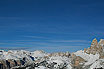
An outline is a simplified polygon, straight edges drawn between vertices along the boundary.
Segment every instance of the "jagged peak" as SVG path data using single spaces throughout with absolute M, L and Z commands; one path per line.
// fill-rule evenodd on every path
M 95 38 L 92 40 L 91 47 L 93 46 L 97 46 L 98 43 L 96 38 Z
M 91 41 L 93 42 L 97 42 L 97 39 L 95 38 Z

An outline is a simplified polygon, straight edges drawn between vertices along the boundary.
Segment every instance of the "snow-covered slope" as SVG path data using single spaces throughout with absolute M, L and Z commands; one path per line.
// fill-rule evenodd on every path
M 11 63 L 12 64 L 14 64 L 15 63 L 14 60 L 17 61 L 15 62 L 19 64 L 16 65 L 19 65 L 19 66 L 16 66 L 10 68 L 15 68 L 15 69 L 19 67 L 20 66 L 20 67 L 25 67 L 27 64 L 27 69 L 33 67 L 36 69 L 48 69 L 52 68 L 57 69 L 64 68 L 65 67 L 67 69 L 71 69 L 72 68 L 71 65 L 71 59 L 67 57 L 66 56 L 68 56 L 68 53 L 52 53 L 54 54 L 50 53 L 45 53 L 47 52 L 36 50 L 38 51 L 31 52 L 23 50 L 11 50 L 7 51 L 7 52 L 2 50 L 1 52 L 0 50 L 0 60 L 2 64 L 2 59 L 4 61 L 5 59 L 5 62 L 7 61 Z M 22 63 L 18 60 L 23 60 Z M 4 66 L 9 66 L 5 64 L 7 64 L 8 63 L 3 63 L 6 65 Z M 65 55 L 65 56 L 62 56 L 62 54 Z M 23 61 L 24 63 L 22 66 Z M 8 68 L 8 67 L 5 68 L 9 69 Z
M 81 57 L 86 61 L 84 65 L 83 66 L 83 67 L 87 66 L 90 66 L 89 69 L 100 68 L 102 68 L 100 67 L 104 68 L 104 59 L 99 59 L 100 54 L 99 56 L 99 54 L 94 54 L 96 55 L 84 53 L 85 52 L 81 50 L 79 51 L 78 51 L 74 53 L 76 56 L 80 56 Z M 84 69 L 85 68 L 83 68 L 83 69 Z
M 84 64 L 86 65 L 89 65 L 93 63 L 97 60 L 99 59 L 99 54 L 94 54 L 96 55 L 84 53 L 85 52 L 81 50 L 79 51 L 78 51 L 74 53 L 76 56 L 80 56 L 81 57 L 86 61 L 88 61 Z
M 9 59 L 13 59 L 17 60 L 23 58 L 24 57 L 28 57 L 26 58 L 30 57 L 27 55 L 30 55 L 30 52 L 24 50 L 16 51 L 18 50 L 13 51 L 15 50 L 9 50 L 8 52 L 4 51 L 1 51 L 0 54 L 1 52 L 0 56 L 1 54 L 0 59 L 4 59 L 8 60 Z
M 31 65 L 30 67 L 26 66 L 28 67 L 25 69 L 31 69 L 31 67 L 34 67 L 34 69 L 63 69 L 61 68 L 68 69 L 74 69 L 72 68 L 76 66 L 73 66 L 72 61 L 73 57 L 72 59 L 71 56 L 69 57 L 62 55 L 64 53 L 61 53 L 61 56 L 59 52 L 59 56 L 58 53 L 55 53 L 51 54 L 51 55 L 50 57 L 50 53 L 47 53 L 43 51 L 37 51 L 31 52 L 22 50 L 18 51 L 13 51 L 11 50 L 7 52 L 5 51 L 1 51 L 0 54 L 0 58 L 1 64 L 2 62 L 1 60 L 10 60 L 10 59 L 18 61 L 19 60 L 24 60 L 25 62 L 26 63 L 23 65 L 27 65 L 25 64 L 30 65 L 29 64 Z M 85 52 L 81 50 L 79 51 L 78 51 L 74 53 L 75 55 L 80 57 L 84 59 L 85 61 L 83 67 L 82 65 L 82 69 L 84 69 L 84 67 L 89 66 L 89 69 L 104 67 L 104 59 L 99 59 L 99 54 L 94 54 L 96 55 L 84 53 Z M 17 66 L 14 66 L 15 69 L 16 69 L 15 67 Z M 78 60 L 74 61 L 77 62 L 77 61 Z M 23 67 L 24 67 L 24 66 L 20 66 Z M 57 54 L 57 56 L 55 55 Z M 24 59 L 25 57 L 25 61 Z M 13 62 L 12 63 L 13 65 Z
M 48 55 L 49 54 L 43 51 L 35 50 L 37 51 L 31 52 L 31 56 L 32 56 L 37 59 L 43 58 L 44 57 Z

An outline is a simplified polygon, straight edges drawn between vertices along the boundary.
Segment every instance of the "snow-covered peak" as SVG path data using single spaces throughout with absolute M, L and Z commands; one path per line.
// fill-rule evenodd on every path
M 30 55 L 30 52 L 23 50 L 11 50 L 7 51 L 1 51 L 0 54 L 1 52 L 0 56 L 1 54 L 0 59 L 4 59 L 8 60 L 9 59 L 13 59 L 18 60 L 25 57 L 30 57 L 27 55 Z
M 43 57 L 48 55 L 49 54 L 41 50 L 37 50 L 33 52 L 31 52 L 31 55 L 34 57 Z
M 103 46 L 104 46 L 104 39 L 100 39 L 99 43 L 97 44 Z

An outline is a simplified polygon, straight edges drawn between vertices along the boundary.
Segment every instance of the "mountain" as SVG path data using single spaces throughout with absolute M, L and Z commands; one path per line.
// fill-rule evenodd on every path
M 31 52 L 23 50 L 10 50 L 8 51 L 0 50 L 0 69 L 98 69 L 96 68 L 100 69 L 104 69 L 104 40 L 102 39 L 98 42 L 96 38 L 92 41 L 92 42 L 90 47 L 86 49 L 77 51 L 78 52 L 68 53 L 70 52 L 65 52 L 49 53 L 45 53 L 47 52 L 36 50 L 38 51 Z

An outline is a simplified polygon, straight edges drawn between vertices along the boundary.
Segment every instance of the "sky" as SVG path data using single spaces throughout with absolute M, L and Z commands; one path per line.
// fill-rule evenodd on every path
M 95 38 L 97 38 L 99 42 L 100 39 L 104 39 L 104 0 L 0 0 L 0 49 L 11 50 L 11 49 L 20 50 L 20 49 L 32 51 L 37 50 L 43 50 L 47 52 L 63 52 L 67 51 L 72 52 L 86 48 L 90 47 L 91 41 Z

